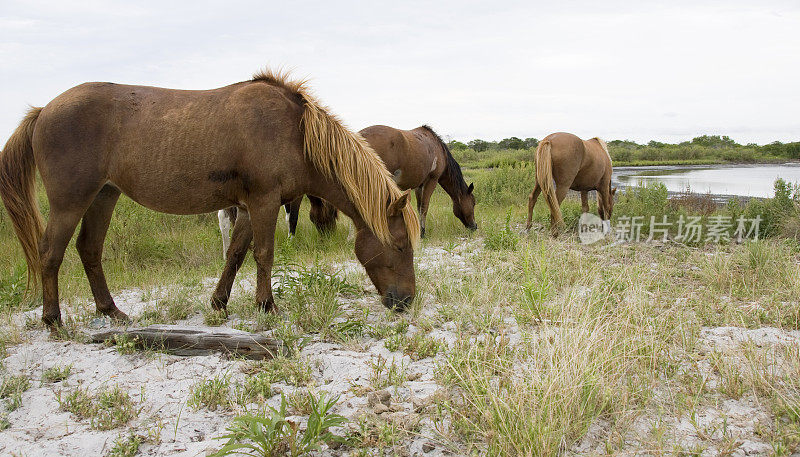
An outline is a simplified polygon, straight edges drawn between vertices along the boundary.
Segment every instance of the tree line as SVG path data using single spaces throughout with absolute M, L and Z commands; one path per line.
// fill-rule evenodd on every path
M 800 142 L 791 142 L 785 143 L 777 141 L 765 145 L 749 144 L 740 144 L 728 136 L 724 135 L 701 135 L 690 140 L 677 143 L 666 143 L 653 140 L 645 144 L 641 144 L 630 140 L 614 140 L 608 141 L 609 148 L 612 152 L 612 157 L 617 155 L 619 159 L 628 160 L 640 155 L 663 156 L 654 152 L 659 151 L 663 153 L 683 151 L 684 155 L 690 151 L 696 154 L 700 150 L 736 150 L 745 149 L 771 156 L 793 159 L 800 159 Z M 496 141 L 489 141 L 481 139 L 470 140 L 466 143 L 452 139 L 448 144 L 452 150 L 466 150 L 470 149 L 477 152 L 496 150 L 517 150 L 534 149 L 538 146 L 539 140 L 535 138 L 526 138 L 511 137 Z M 654 151 L 649 155 L 647 151 Z

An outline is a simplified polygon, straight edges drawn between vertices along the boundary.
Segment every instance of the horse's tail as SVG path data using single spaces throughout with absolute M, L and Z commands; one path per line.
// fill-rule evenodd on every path
M 39 257 L 38 244 L 43 232 L 43 221 L 35 195 L 35 177 L 36 167 L 31 140 L 35 124 L 42 108 L 32 107 L 5 145 L 0 158 L 0 195 L 12 222 L 13 227 L 22 247 L 27 263 L 28 280 L 27 285 L 29 289 L 32 284 L 34 289 L 38 288 L 39 282 Z
M 563 222 L 562 216 L 553 181 L 551 149 L 551 141 L 545 140 L 540 142 L 536 150 L 535 156 L 536 162 L 536 180 L 542 191 L 551 213 L 551 223 L 554 228 L 559 227 Z

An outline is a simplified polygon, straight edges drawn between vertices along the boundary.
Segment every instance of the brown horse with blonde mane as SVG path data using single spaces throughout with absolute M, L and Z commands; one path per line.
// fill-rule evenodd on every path
M 382 159 L 398 185 L 402 190 L 415 189 L 422 236 L 425 234 L 427 213 L 431 196 L 438 183 L 452 199 L 454 215 L 470 230 L 478 229 L 474 217 L 475 198 L 473 194 L 474 186 L 466 184 L 459 165 L 452 155 L 447 145 L 431 127 L 424 125 L 412 130 L 401 130 L 381 125 L 364 128 L 359 132 Z M 311 199 L 311 220 L 320 232 L 329 231 L 335 224 L 335 209 L 331 211 L 330 206 L 317 199 Z M 287 207 L 290 234 L 294 234 L 297 222 L 300 200 Z
M 58 292 L 58 273 L 66 247 L 82 218 L 76 245 L 99 312 L 118 319 L 128 319 L 115 305 L 108 289 L 101 264 L 103 243 L 115 204 L 121 192 L 152 210 L 175 214 L 200 214 L 234 206 L 240 208 L 230 250 L 236 249 L 244 231 L 254 239 L 254 255 L 257 265 L 256 302 L 262 309 L 276 311 L 270 282 L 276 221 L 280 206 L 305 193 L 323 198 L 353 219 L 357 232 L 354 251 L 388 307 L 404 308 L 416 294 L 412 250 L 419 237 L 419 222 L 415 213 L 378 156 L 360 136 L 351 132 L 308 92 L 303 82 L 289 81 L 285 75 L 264 71 L 247 81 L 212 90 L 180 90 L 106 83 L 85 83 L 62 93 L 43 108 L 32 108 L 4 147 L 0 161 L 0 193 L 26 257 L 30 283 L 43 289 L 43 321 L 51 328 L 61 323 Z M 38 167 L 51 209 L 45 229 L 35 196 L 35 172 Z M 230 291 L 217 290 L 212 299 L 213 306 L 224 311 Z
M 474 185 L 465 182 L 458 164 L 441 138 L 427 124 L 412 130 L 401 130 L 379 125 L 366 128 L 359 132 L 380 157 L 400 189 L 415 189 L 420 219 L 420 232 L 424 234 L 429 201 L 437 183 L 449 194 L 453 202 L 453 213 L 464 225 L 473 230 L 477 228 L 474 218 L 475 198 L 473 194 Z M 248 233 L 249 227 L 242 227 L 238 241 L 235 229 L 226 257 L 226 263 L 214 296 L 216 300 L 227 300 L 237 273 L 245 258 L 250 241 Z M 329 232 L 335 228 L 337 212 L 334 206 L 322 199 L 309 196 L 311 205 L 310 218 L 320 233 Z M 290 236 L 295 233 L 302 195 L 286 206 Z M 226 224 L 227 214 L 220 212 L 220 225 Z M 226 236 L 223 229 L 223 243 Z M 239 227 L 239 217 L 235 224 Z
M 606 143 L 599 138 L 583 140 L 572 134 L 560 132 L 548 135 L 539 144 L 536 151 L 536 183 L 529 197 L 527 225 L 527 230 L 531 228 L 533 210 L 540 192 L 543 192 L 551 214 L 551 230 L 554 235 L 558 234 L 563 225 L 560 205 L 570 189 L 581 192 L 582 212 L 589 212 L 588 191 L 597 190 L 598 209 L 599 214 L 604 223 L 604 230 L 608 230 L 614 202 L 613 198 L 617 188 L 611 189 L 612 163 Z

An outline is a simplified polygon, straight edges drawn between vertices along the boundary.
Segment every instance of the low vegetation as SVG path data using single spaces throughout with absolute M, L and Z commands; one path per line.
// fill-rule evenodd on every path
M 91 427 L 98 430 L 107 430 L 114 429 L 127 424 L 138 415 L 138 410 L 129 394 L 118 387 L 108 388 L 93 394 L 88 389 L 80 387 L 67 391 L 58 391 L 56 398 L 62 410 L 72 413 L 80 420 L 89 420 Z
M 181 217 L 156 214 L 123 199 L 112 222 L 104 262 L 112 293 L 137 287 L 147 308 L 136 317 L 138 325 L 188 320 L 269 333 L 290 348 L 288 355 L 265 361 L 225 360 L 225 367 L 199 380 L 178 399 L 185 414 L 233 416 L 216 455 L 300 455 L 337 446 L 353 455 L 400 454 L 412 443 L 457 454 L 478 455 L 631 454 L 734 454 L 746 439 L 767 446 L 754 453 L 792 455 L 800 442 L 800 359 L 793 331 L 800 330 L 800 191 L 790 183 L 776 182 L 774 198 L 718 204 L 708 197 L 689 194 L 670 197 L 662 185 L 620 191 L 614 213 L 616 227 L 624 216 L 642 216 L 642 241 L 649 236 L 651 219 L 699 217 L 705 224 L 715 218 L 761 217 L 757 242 L 679 240 L 673 228 L 667 241 L 583 244 L 574 235 L 580 213 L 580 201 L 571 194 L 563 204 L 566 233 L 556 240 L 548 235 L 549 213 L 541 198 L 534 215 L 534 230 L 523 232 L 528 196 L 533 184 L 531 148 L 500 150 L 459 149 L 453 152 L 468 165 L 463 172 L 476 187 L 478 232 L 468 232 L 454 216 L 448 196 L 437 190 L 428 217 L 427 237 L 416 257 L 418 298 L 406 314 L 387 313 L 365 289 L 370 287 L 363 270 L 354 267 L 353 244 L 345 218 L 331 236 L 318 235 L 302 210 L 297 236 L 289 240 L 284 223 L 278 223 L 274 284 L 279 315 L 264 315 L 255 306 L 252 291 L 236 284 L 227 316 L 209 311 L 207 281 L 222 269 L 221 244 L 214 216 Z M 119 438 L 107 446 L 113 456 L 129 456 L 155 445 L 142 431 L 139 404 L 121 386 L 90 390 L 80 382 L 80 364 L 66 360 L 30 371 L 2 369 L 0 429 L 17 426 L 15 417 L 32 382 L 56 395 L 59 407 L 87 428 L 115 431 Z M 0 309 L 5 317 L 32 308 L 41 298 L 24 296 L 24 264 L 6 217 L 0 217 Z M 705 151 L 753 151 L 776 158 L 789 157 L 793 150 L 698 142 L 683 145 L 634 145 L 612 142 L 612 156 L 631 148 L 630 161 L 663 159 L 645 151 L 662 150 L 666 161 L 682 150 L 687 160 L 706 160 Z M 62 290 L 73 335 L 95 318 L 88 285 L 74 249 L 69 249 L 62 271 Z M 334 381 L 323 376 L 329 361 L 319 350 L 351 352 L 361 378 L 346 380 L 340 403 L 326 391 Z M 41 327 L 34 317 L 26 327 L 6 318 L 0 342 L 8 362 Z M 137 342 L 121 337 L 104 354 L 139 363 L 162 363 L 159 357 L 136 359 Z M 249 255 L 239 276 L 251 282 L 255 267 Z M 392 398 L 377 408 L 361 397 L 380 394 Z M 182 419 L 172 416 L 159 427 L 180 429 Z M 434 382 L 435 392 L 422 399 L 413 396 Z M 751 407 L 738 417 L 723 408 Z
M 245 415 L 236 417 L 228 429 L 228 433 L 219 438 L 227 441 L 220 450 L 211 455 L 215 457 L 242 454 L 261 457 L 269 457 L 277 455 L 289 455 L 294 457 L 307 454 L 320 448 L 320 444 L 333 442 L 336 438 L 328 429 L 343 425 L 346 421 L 343 417 L 329 412 L 336 403 L 338 398 L 326 398 L 323 394 L 318 397 L 309 395 L 309 412 L 305 430 L 301 431 L 298 423 L 288 419 L 287 408 L 289 404 L 283 396 L 279 408 L 268 407 L 266 415 Z

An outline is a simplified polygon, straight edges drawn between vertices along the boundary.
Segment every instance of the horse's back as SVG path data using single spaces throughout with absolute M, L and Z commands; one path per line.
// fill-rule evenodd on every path
M 563 132 L 557 132 L 547 136 L 541 141 L 549 141 L 551 145 L 551 155 L 554 179 L 559 183 L 564 179 L 572 179 L 580 169 L 584 153 L 584 148 L 583 141 L 575 135 Z
M 407 167 L 408 153 L 410 147 L 408 139 L 406 135 L 406 131 L 383 125 L 375 125 L 363 129 L 359 132 L 367 141 L 375 152 L 380 156 L 388 170 L 393 174 L 398 185 L 402 188 L 402 180 L 404 172 Z
M 54 99 L 44 108 L 34 136 L 34 151 L 44 183 L 62 181 L 110 182 L 139 203 L 160 211 L 181 214 L 204 212 L 237 203 L 242 195 L 270 181 L 282 182 L 288 167 L 302 168 L 302 133 L 299 128 L 303 107 L 283 88 L 260 82 L 246 82 L 209 90 L 184 90 L 105 83 L 85 83 L 68 90 Z

